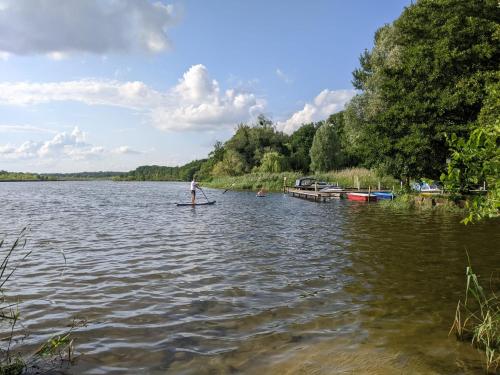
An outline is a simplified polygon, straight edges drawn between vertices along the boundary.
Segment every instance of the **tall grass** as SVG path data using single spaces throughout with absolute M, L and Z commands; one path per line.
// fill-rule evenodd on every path
M 496 373 L 500 364 L 500 299 L 493 290 L 488 295 L 480 284 L 477 276 L 473 271 L 469 260 L 469 264 L 466 269 L 466 277 L 467 281 L 465 298 L 464 302 L 459 300 L 456 311 L 455 318 L 449 333 L 455 332 L 457 339 L 465 341 L 471 341 L 472 345 L 484 352 L 486 372 Z
M 231 176 L 215 177 L 202 183 L 206 186 L 217 188 L 226 189 L 230 187 L 235 190 L 256 190 L 263 188 L 269 191 L 282 191 L 284 184 L 290 187 L 294 185 L 296 179 L 305 176 L 301 173 L 297 172 L 284 172 L 280 173 L 253 173 L 240 176 Z M 320 181 L 324 181 L 333 184 L 337 184 L 343 187 L 352 188 L 360 186 L 360 188 L 367 188 L 370 186 L 374 188 L 378 187 L 379 181 L 382 188 L 392 189 L 393 186 L 398 186 L 398 181 L 389 176 L 379 176 L 373 171 L 362 168 L 351 168 L 338 171 L 333 171 L 311 175 Z

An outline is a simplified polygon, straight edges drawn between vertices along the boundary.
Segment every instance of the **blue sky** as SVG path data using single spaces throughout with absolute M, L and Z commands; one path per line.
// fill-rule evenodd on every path
M 42 172 L 67 172 L 109 170 L 126 171 L 145 164 L 178 165 L 207 155 L 216 140 L 228 140 L 239 122 L 251 122 L 261 112 L 274 121 L 278 129 L 290 133 L 306 122 L 321 120 L 342 109 L 354 93 L 351 82 L 351 73 L 358 65 L 358 59 L 364 48 L 372 48 L 374 32 L 377 28 L 396 19 L 410 0 L 373 0 L 256 1 L 230 0 L 161 2 L 144 0 L 88 0 L 84 1 L 46 0 L 0 0 L 0 170 Z

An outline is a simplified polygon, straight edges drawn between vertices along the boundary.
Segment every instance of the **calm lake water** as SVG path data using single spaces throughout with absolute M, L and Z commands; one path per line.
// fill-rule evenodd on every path
M 486 287 L 492 273 L 500 273 L 500 223 L 492 221 L 473 226 L 462 226 L 457 215 L 434 212 L 395 211 L 379 206 L 341 200 L 318 204 L 275 193 L 259 199 L 252 193 L 205 189 L 208 198 L 218 201 L 213 207 L 175 207 L 174 202 L 189 200 L 189 184 L 152 182 L 41 182 L 37 183 L 0 183 L 0 231 L 10 244 L 23 226 L 31 224 L 28 246 L 33 251 L 9 283 L 6 294 L 19 296 L 22 323 L 30 333 L 21 346 L 28 353 L 50 336 L 65 331 L 75 317 L 89 320 L 87 325 L 74 333 L 76 350 L 81 358 L 65 373 L 76 374 L 328 374 L 355 373 L 382 374 L 482 374 L 482 358 L 471 346 L 448 335 L 458 299 L 463 297 L 465 282 L 466 250 Z

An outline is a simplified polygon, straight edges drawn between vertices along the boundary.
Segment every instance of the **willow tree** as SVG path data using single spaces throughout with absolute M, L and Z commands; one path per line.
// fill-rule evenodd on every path
M 321 172 L 328 171 L 340 168 L 342 164 L 342 154 L 340 141 L 334 125 L 328 122 L 326 122 L 319 127 L 315 134 L 310 151 L 311 164 L 310 169 L 315 172 Z

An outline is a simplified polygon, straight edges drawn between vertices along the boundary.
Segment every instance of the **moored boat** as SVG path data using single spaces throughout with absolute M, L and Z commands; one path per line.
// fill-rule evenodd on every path
M 391 192 L 374 192 L 373 195 L 377 197 L 377 199 L 394 199 L 395 195 Z
M 359 201 L 368 201 L 368 200 L 372 201 L 376 201 L 378 199 L 377 198 L 374 194 L 362 193 L 347 193 L 347 198 L 348 200 Z

